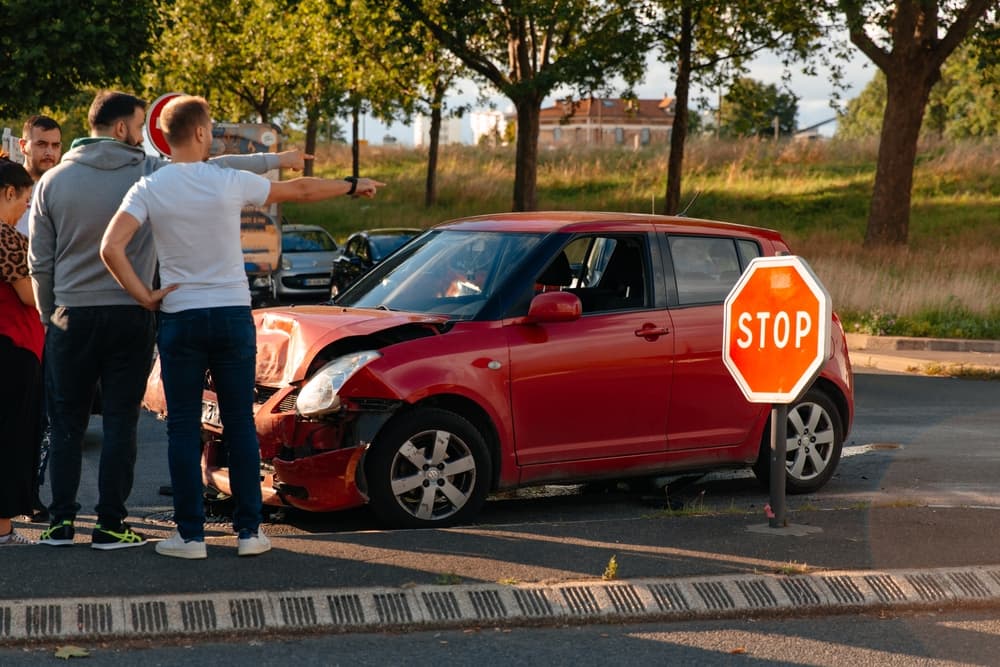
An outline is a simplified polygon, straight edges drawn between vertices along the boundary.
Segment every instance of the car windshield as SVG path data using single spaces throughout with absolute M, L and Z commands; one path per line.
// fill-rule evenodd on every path
M 461 231 L 445 229 L 428 234 L 401 255 L 380 264 L 339 299 L 338 305 L 446 315 L 454 319 L 474 319 L 485 304 L 516 271 L 521 262 L 543 237 L 539 234 L 515 234 L 499 232 Z
M 371 258 L 375 261 L 380 261 L 404 244 L 407 241 L 416 236 L 416 232 L 412 233 L 404 233 L 389 235 L 370 235 L 369 238 L 371 249 Z
M 321 230 L 297 230 L 293 231 L 283 231 L 282 236 L 282 253 L 308 252 L 335 251 L 337 248 L 336 244 L 330 236 Z

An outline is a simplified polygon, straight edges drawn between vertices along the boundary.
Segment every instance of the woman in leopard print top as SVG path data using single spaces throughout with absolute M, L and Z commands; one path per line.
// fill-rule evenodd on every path
M 28 206 L 34 181 L 21 165 L 0 157 L 0 366 L 4 371 L 0 389 L 0 546 L 33 544 L 13 529 L 12 518 L 31 513 L 40 440 L 41 380 L 41 361 L 44 333 L 35 305 L 27 263 L 28 239 L 15 230 L 15 225 Z

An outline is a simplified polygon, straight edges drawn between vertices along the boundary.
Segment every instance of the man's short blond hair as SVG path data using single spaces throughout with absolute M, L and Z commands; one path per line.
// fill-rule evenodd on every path
M 191 140 L 197 127 L 211 123 L 211 117 L 208 103 L 204 98 L 197 96 L 183 95 L 169 101 L 164 108 L 160 116 L 160 124 L 167 142 L 172 146 L 181 145 Z

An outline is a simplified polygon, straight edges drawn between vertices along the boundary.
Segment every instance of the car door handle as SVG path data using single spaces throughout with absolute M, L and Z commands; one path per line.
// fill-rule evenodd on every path
M 651 325 L 645 325 L 641 328 L 635 330 L 633 334 L 637 337 L 641 337 L 649 339 L 668 334 L 670 331 L 668 327 L 658 327 Z

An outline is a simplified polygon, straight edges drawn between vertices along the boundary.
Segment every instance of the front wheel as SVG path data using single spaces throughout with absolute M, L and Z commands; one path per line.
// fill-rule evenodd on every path
M 803 398 L 788 408 L 786 439 L 786 493 L 799 494 L 815 492 L 825 484 L 833 474 L 840 459 L 844 436 L 840 413 L 833 401 L 822 391 L 814 387 L 809 390 Z M 764 433 L 758 458 L 752 470 L 763 485 L 768 485 L 770 476 L 770 427 Z
M 399 416 L 388 424 L 379 434 L 368 452 L 365 465 L 371 508 L 381 521 L 390 525 L 410 528 L 448 526 L 466 521 L 477 513 L 485 501 L 491 478 L 491 460 L 483 437 L 470 422 L 458 415 L 441 409 L 422 408 Z

